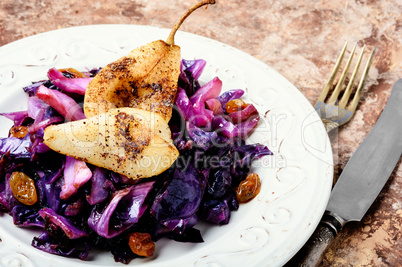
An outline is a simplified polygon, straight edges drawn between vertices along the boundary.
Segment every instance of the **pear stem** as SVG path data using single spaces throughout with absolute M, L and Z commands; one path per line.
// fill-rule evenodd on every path
M 189 9 L 174 26 L 171 31 L 167 39 L 166 43 L 170 45 L 174 45 L 174 37 L 177 31 L 187 17 L 193 12 L 200 7 L 206 5 L 211 4 L 215 4 L 215 0 L 204 0 L 196 4 Z

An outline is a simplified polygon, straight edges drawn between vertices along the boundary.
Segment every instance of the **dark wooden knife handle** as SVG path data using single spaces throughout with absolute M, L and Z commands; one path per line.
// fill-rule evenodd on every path
M 326 213 L 323 217 L 320 223 L 312 235 L 306 243 L 302 248 L 285 266 L 288 267 L 311 267 L 320 266 L 324 255 L 331 242 L 333 241 L 339 231 L 342 229 L 343 225 L 339 220 L 328 213 Z

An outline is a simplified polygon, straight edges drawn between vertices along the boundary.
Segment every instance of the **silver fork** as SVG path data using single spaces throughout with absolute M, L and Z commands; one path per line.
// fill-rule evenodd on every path
M 356 77 L 362 60 L 365 47 L 363 47 L 361 51 L 353 72 L 345 89 L 341 99 L 338 99 L 341 92 L 356 49 L 356 44 L 355 44 L 343 71 L 329 99 L 325 102 L 328 94 L 333 85 L 346 50 L 347 46 L 347 42 L 346 42 L 336 63 L 329 79 L 315 105 L 315 109 L 318 113 L 327 131 L 328 132 L 350 121 L 355 111 L 361 96 L 362 91 L 371 65 L 375 50 L 374 48 L 369 57 L 354 95 L 353 99 L 350 104 L 348 104 Z

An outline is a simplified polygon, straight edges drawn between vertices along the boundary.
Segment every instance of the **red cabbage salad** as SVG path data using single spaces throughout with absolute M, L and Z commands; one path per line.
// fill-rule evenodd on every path
M 7 137 L 0 139 L 0 213 L 8 213 L 16 226 L 42 229 L 42 233 L 32 239 L 32 246 L 48 253 L 85 260 L 91 248 L 111 252 L 116 262 L 129 263 L 133 258 L 145 256 L 132 250 L 130 243 L 135 232 L 148 235 L 142 242 L 155 242 L 163 237 L 180 242 L 204 242 L 201 233 L 197 228 L 197 221 L 208 222 L 212 225 L 229 224 L 231 212 L 239 209 L 239 200 L 236 194 L 239 185 L 246 180 L 251 171 L 252 162 L 266 155 L 273 155 L 266 146 L 259 144 L 248 144 L 244 141 L 257 125 L 260 118 L 256 109 L 251 103 L 239 108 L 235 105 L 244 94 L 244 90 L 238 89 L 222 92 L 222 81 L 216 77 L 201 87 L 199 80 L 206 64 L 204 60 L 182 60 L 177 94 L 172 118 L 169 123 L 174 143 L 181 155 L 169 169 L 160 175 L 140 180 L 133 180 L 116 173 L 58 153 L 48 148 L 43 142 L 44 130 L 47 126 L 85 118 L 82 107 L 86 86 L 100 69 L 95 69 L 82 72 L 71 69 L 50 69 L 47 74 L 48 79 L 34 83 L 23 88 L 28 96 L 27 110 L 0 114 L 14 122 Z

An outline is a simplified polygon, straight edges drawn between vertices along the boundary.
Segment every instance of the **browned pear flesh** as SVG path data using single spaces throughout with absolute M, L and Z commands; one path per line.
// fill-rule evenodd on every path
M 173 45 L 169 45 L 160 39 L 140 47 L 132 51 L 127 55 L 105 66 L 94 78 L 88 85 L 85 95 L 84 106 L 84 112 L 87 118 L 103 113 L 112 108 L 125 107 L 133 107 L 155 112 L 169 120 L 171 116 L 173 104 L 177 89 L 177 84 L 180 71 L 180 47 Z
M 120 108 L 118 109 L 111 109 L 106 113 L 86 119 L 50 126 L 45 129 L 44 142 L 50 148 L 60 153 L 113 171 L 133 179 L 151 177 L 159 174 L 168 169 L 178 157 L 179 153 L 173 143 L 170 130 L 168 123 L 163 117 L 156 113 L 140 109 L 132 108 Z
M 172 112 L 173 105 L 177 90 L 181 59 L 180 47 L 174 44 L 174 36 L 180 26 L 191 13 L 203 5 L 214 4 L 215 0 L 204 0 L 190 8 L 174 26 L 166 42 L 160 40 L 149 43 L 138 48 L 132 51 L 127 55 L 105 66 L 94 78 L 88 85 L 85 95 L 84 106 L 84 113 L 87 118 L 106 112 L 111 108 L 128 107 L 139 108 L 158 113 L 167 120 L 170 120 Z

